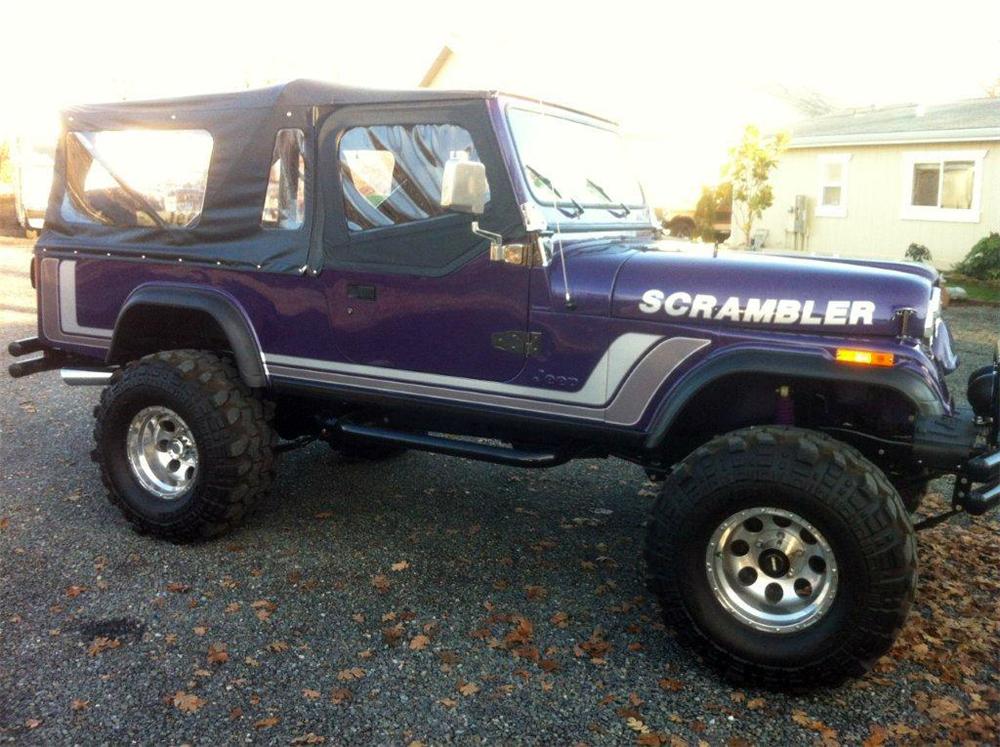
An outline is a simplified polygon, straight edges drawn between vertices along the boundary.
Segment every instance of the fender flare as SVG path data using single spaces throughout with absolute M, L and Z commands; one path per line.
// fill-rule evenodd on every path
M 923 376 L 911 367 L 900 365 L 890 369 L 851 367 L 836 363 L 821 352 L 740 349 L 722 353 L 696 366 L 663 395 L 653 415 L 644 445 L 647 450 L 653 451 L 659 449 L 686 405 L 704 388 L 724 377 L 736 374 L 754 374 L 785 375 L 793 378 L 832 381 L 847 381 L 891 389 L 897 392 L 913 404 L 919 415 L 946 415 L 946 405 Z
M 226 337 L 242 380 L 253 389 L 267 386 L 267 375 L 263 364 L 260 345 L 249 319 L 232 298 L 220 291 L 181 284 L 146 284 L 136 289 L 129 295 L 119 311 L 106 360 L 108 364 L 122 363 L 127 357 L 127 345 L 122 338 L 122 330 L 127 328 L 127 318 L 138 310 L 153 307 L 168 309 L 180 309 L 205 313 L 214 319 Z

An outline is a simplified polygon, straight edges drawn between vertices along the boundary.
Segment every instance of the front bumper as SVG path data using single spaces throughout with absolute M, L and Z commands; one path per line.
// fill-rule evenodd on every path
M 973 411 L 965 410 L 946 416 L 921 416 L 916 419 L 914 426 L 913 453 L 919 463 L 937 474 L 955 473 L 956 479 L 952 501 L 954 509 L 978 516 L 1000 505 L 1000 341 L 998 341 L 993 363 L 974 372 L 969 379 L 967 397 Z
M 980 515 L 1000 504 L 1000 341 L 998 339 L 992 366 L 983 367 L 972 374 L 969 380 L 968 399 L 973 408 L 977 423 L 986 427 L 986 448 L 966 462 L 957 476 L 954 502 L 970 514 Z M 976 488 L 978 482 L 981 486 Z

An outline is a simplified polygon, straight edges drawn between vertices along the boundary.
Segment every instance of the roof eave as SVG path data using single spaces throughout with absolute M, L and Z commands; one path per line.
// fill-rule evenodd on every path
M 821 148 L 832 147 L 916 144 L 951 143 L 992 141 L 1000 141 L 1000 128 L 995 127 L 987 128 L 971 128 L 915 132 L 911 131 L 904 132 L 824 135 L 800 136 L 793 136 L 788 146 L 789 149 Z

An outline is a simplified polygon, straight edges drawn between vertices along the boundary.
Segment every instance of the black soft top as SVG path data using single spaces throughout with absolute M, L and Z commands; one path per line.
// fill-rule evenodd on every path
M 68 107 L 63 116 L 96 121 L 103 116 L 113 119 L 120 114 L 147 114 L 155 116 L 164 112 L 179 110 L 205 112 L 217 110 L 279 110 L 290 107 L 332 106 L 358 104 L 393 103 L 492 98 L 498 94 L 494 91 L 421 89 L 386 89 L 357 87 L 304 79 L 298 79 L 268 87 L 232 92 L 175 98 L 79 105 Z
M 354 87 L 307 80 L 296 80 L 267 88 L 189 97 L 72 106 L 64 110 L 62 123 L 65 133 L 90 133 L 108 130 L 153 129 L 203 130 L 211 134 L 213 143 L 201 216 L 197 224 L 182 229 L 147 226 L 121 226 L 82 222 L 63 209 L 67 194 L 81 188 L 76 162 L 68 164 L 66 137 L 59 138 L 54 179 L 40 247 L 155 257 L 218 261 L 225 265 L 294 273 L 315 265 L 320 251 L 313 226 L 318 128 L 328 112 L 341 106 L 384 103 L 419 107 L 420 103 L 453 102 L 460 107 L 497 96 L 491 91 L 395 90 Z M 307 190 L 305 223 L 296 230 L 261 230 L 261 216 L 277 132 L 291 127 L 304 133 Z

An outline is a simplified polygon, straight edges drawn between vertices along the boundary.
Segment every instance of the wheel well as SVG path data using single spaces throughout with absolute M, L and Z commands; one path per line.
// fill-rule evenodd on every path
M 258 342 L 248 319 L 232 299 L 217 291 L 203 288 L 169 285 L 147 285 L 139 288 L 127 299 L 120 312 L 107 356 L 107 363 L 122 363 L 150 353 L 169 349 L 194 348 L 231 353 L 243 381 L 252 388 L 265 387 L 267 382 Z
M 206 311 L 194 309 L 148 305 L 140 305 L 129 308 L 115 326 L 115 342 L 109 355 L 108 363 L 123 363 L 153 353 L 166 350 L 186 348 L 208 350 L 219 352 L 232 352 L 230 342 L 218 321 Z
M 909 438 L 912 434 L 912 419 L 918 411 L 911 401 L 897 390 L 864 382 L 817 379 L 776 374 L 734 373 L 715 379 L 697 391 L 683 407 L 662 440 L 662 458 L 667 464 L 677 461 L 715 436 L 740 428 L 755 425 L 785 424 L 820 430 L 845 427 L 881 438 Z M 791 406 L 781 405 L 783 392 Z

